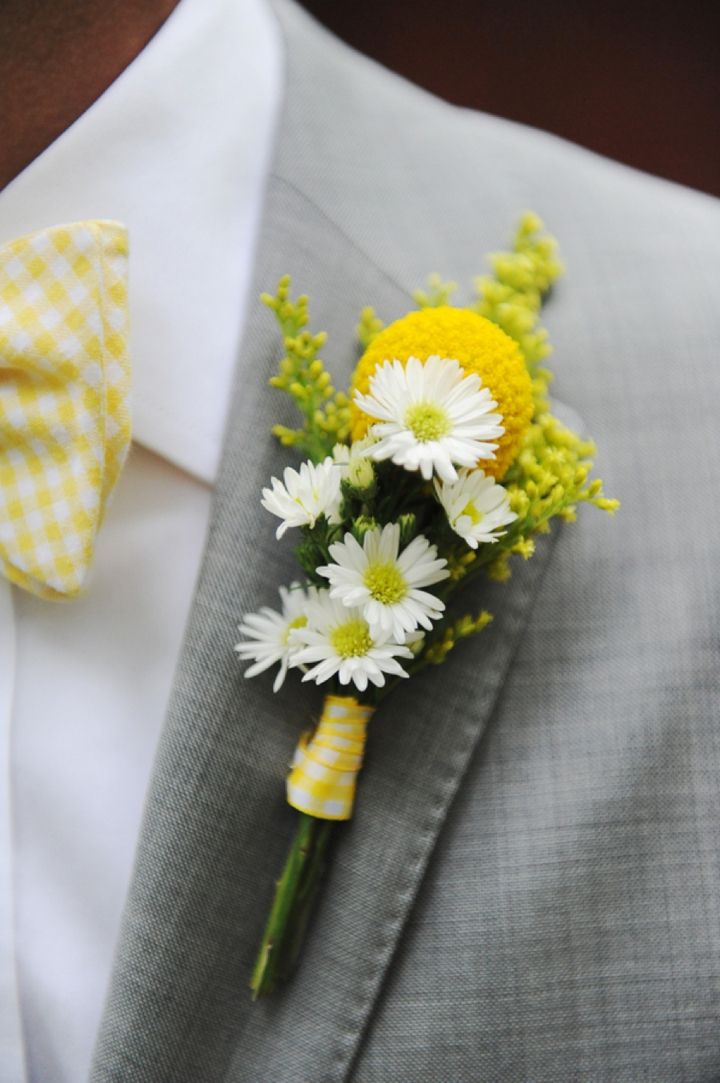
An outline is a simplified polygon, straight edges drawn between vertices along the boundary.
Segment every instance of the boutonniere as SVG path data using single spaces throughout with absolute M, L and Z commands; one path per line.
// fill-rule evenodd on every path
M 543 299 L 561 271 L 555 243 L 534 214 L 523 216 L 510 251 L 490 257 L 492 274 L 477 280 L 475 301 L 465 308 L 450 305 L 454 285 L 431 277 L 429 290 L 415 294 L 418 308 L 385 328 L 371 308 L 363 310 L 358 330 L 361 352 L 348 393 L 337 392 L 319 354 L 327 337 L 308 331 L 308 298 L 291 298 L 289 277 L 281 279 L 275 296 L 262 296 L 278 321 L 286 352 L 271 383 L 292 398 L 303 419 L 299 428 L 274 427 L 280 442 L 307 457 L 262 491 L 262 506 L 280 520 L 276 537 L 297 531 L 298 580 L 280 588 L 280 609 L 263 608 L 244 617 L 237 650 L 251 678 L 275 666 L 275 691 L 290 673 L 326 690 L 314 730 L 300 737 L 287 780 L 287 800 L 299 813 L 297 830 L 276 888 L 251 982 L 254 998 L 268 994 L 296 965 L 334 824 L 350 819 L 369 725 L 375 711 L 396 686 L 428 666 L 441 665 L 460 641 L 480 633 L 493 619 L 487 611 L 466 612 L 469 585 L 480 576 L 508 579 L 513 558 L 530 559 L 536 535 L 547 532 L 555 516 L 571 522 L 582 503 L 614 513 L 619 503 L 603 495 L 601 480 L 591 480 L 594 446 L 553 417 L 548 397 L 547 334 L 537 323 Z

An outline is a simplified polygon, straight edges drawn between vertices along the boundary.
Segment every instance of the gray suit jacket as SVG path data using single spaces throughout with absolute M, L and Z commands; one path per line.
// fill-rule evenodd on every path
M 280 346 L 271 316 L 255 304 L 241 356 L 205 559 L 152 783 L 112 985 L 95 1057 L 93 1083 L 619 1083 L 705 1083 L 720 1078 L 720 938 L 718 657 L 719 396 L 717 267 L 720 257 L 720 218 L 713 200 L 616 165 L 552 137 L 442 104 L 340 46 L 286 0 L 276 0 L 286 44 L 288 76 L 280 131 L 267 195 L 254 289 L 271 289 L 284 271 L 312 298 L 313 325 L 331 332 L 326 357 L 342 386 L 354 363 L 353 331 L 361 305 L 372 302 L 387 321 L 411 308 L 410 292 L 432 270 L 467 283 L 482 269 L 482 254 L 502 246 L 522 208 L 534 208 L 560 240 L 567 268 L 544 315 L 555 344 L 556 396 L 578 412 L 600 445 L 599 471 L 624 506 L 615 521 L 586 508 L 575 526 L 554 532 L 507 585 L 479 588 L 472 599 L 497 613 L 492 627 L 444 667 L 401 689 L 375 719 L 355 817 L 340 830 L 331 870 L 296 979 L 275 998 L 252 1005 L 247 986 L 271 891 L 296 820 L 284 800 L 284 772 L 300 729 L 319 704 L 319 692 L 289 680 L 278 697 L 267 680 L 245 682 L 233 651 L 239 615 L 273 599 L 294 570 L 289 545 L 277 545 L 258 492 L 288 459 L 268 434 L 286 405 L 267 385 Z

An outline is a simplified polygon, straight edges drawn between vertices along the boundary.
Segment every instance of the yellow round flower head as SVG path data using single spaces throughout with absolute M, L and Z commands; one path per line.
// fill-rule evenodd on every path
M 503 477 L 519 449 L 522 438 L 531 421 L 533 409 L 531 381 L 522 355 L 515 341 L 492 322 L 467 309 L 444 306 L 427 308 L 412 312 L 387 327 L 374 338 L 358 363 L 351 383 L 351 398 L 357 392 L 365 395 L 369 390 L 370 380 L 379 364 L 396 360 L 405 365 L 411 356 L 424 362 L 433 355 L 456 360 L 467 375 L 477 373 L 496 401 L 505 431 L 497 440 L 498 446 L 494 459 L 483 459 L 480 465 L 485 473 L 499 479 Z M 352 438 L 357 441 L 366 435 L 372 421 L 353 402 L 351 410 Z

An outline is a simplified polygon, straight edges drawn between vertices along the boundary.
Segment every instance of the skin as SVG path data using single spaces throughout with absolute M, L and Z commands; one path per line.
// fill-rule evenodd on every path
M 4 187 L 84 112 L 138 55 L 178 4 L 179 0 L 0 0 L 0 124 L 0 190 Z

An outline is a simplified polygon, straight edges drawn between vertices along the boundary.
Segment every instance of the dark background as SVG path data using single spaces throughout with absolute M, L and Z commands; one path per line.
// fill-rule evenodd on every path
M 303 5 L 332 31 L 359 50 L 446 100 L 545 129 L 639 168 L 720 196 L 720 2 L 608 0 L 604 3 L 526 0 L 304 0 Z

